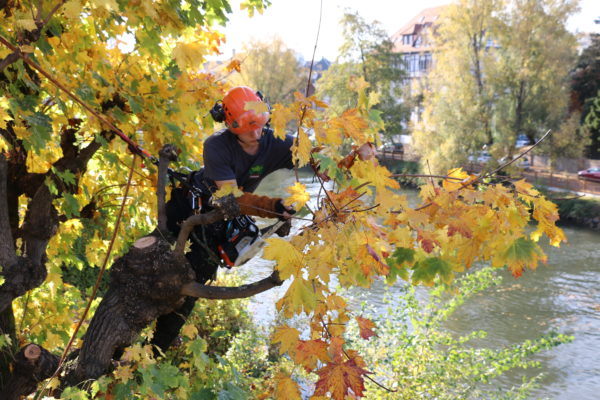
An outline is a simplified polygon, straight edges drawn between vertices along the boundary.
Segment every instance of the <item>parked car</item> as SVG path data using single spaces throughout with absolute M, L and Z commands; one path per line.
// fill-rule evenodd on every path
M 391 144 L 384 146 L 383 150 L 384 152 L 399 153 L 403 153 L 404 151 L 403 145 L 400 143 L 395 143 Z
M 472 155 L 468 157 L 468 161 L 472 162 L 485 163 L 486 163 L 492 159 L 492 157 L 490 153 L 486 151 L 481 151 L 476 155 Z
M 578 172 L 578 178 L 581 179 L 595 180 L 600 181 L 600 167 L 593 167 Z
M 517 136 L 517 138 L 515 146 L 518 148 L 526 146 L 530 144 L 530 140 L 529 139 L 526 135 L 522 134 L 521 134 Z
M 531 164 L 527 158 L 521 158 L 523 159 L 519 159 L 516 163 L 517 168 L 521 168 L 527 171 L 531 169 Z

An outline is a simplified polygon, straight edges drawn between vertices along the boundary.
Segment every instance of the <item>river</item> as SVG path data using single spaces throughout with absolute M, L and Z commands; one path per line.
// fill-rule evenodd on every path
M 526 271 L 521 278 L 515 279 L 506 271 L 501 271 L 503 282 L 475 296 L 458 309 L 446 324 L 446 328 L 457 334 L 463 335 L 476 330 L 486 331 L 488 335 L 476 344 L 486 347 L 496 348 L 537 338 L 545 333 L 556 331 L 574 336 L 574 341 L 539 354 L 533 358 L 541 362 L 541 368 L 512 371 L 501 377 L 499 381 L 502 387 L 509 388 L 520 384 L 523 375 L 532 376 L 543 373 L 539 388 L 533 392 L 533 397 L 564 400 L 591 400 L 600 398 L 600 299 L 600 233 L 578 228 L 564 227 L 569 243 L 558 248 L 542 245 L 548 257 L 548 263 L 540 265 L 536 271 Z M 256 321 L 261 324 L 270 324 L 275 317 L 275 302 L 286 290 L 285 286 L 254 296 L 250 306 Z M 285 195 L 283 188 L 293 183 L 293 173 L 283 172 L 269 178 L 259 189 L 264 194 L 279 196 Z M 257 258 L 240 268 L 241 272 L 251 276 L 252 280 L 269 275 L 273 267 L 270 262 Z M 367 297 L 370 304 L 383 306 L 382 298 L 385 288 L 383 282 L 379 281 L 369 291 Z M 318 192 L 319 186 L 311 181 L 309 175 L 301 174 L 301 180 L 314 195 Z M 301 223 L 296 222 L 296 231 Z

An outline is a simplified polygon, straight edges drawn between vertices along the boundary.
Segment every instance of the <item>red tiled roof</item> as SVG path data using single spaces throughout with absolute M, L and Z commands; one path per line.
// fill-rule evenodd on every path
M 402 39 L 403 35 L 418 35 L 421 30 L 424 26 L 429 26 L 433 24 L 447 6 L 440 6 L 438 7 L 428 8 L 423 10 L 399 30 L 392 35 L 391 39 L 395 43 L 393 51 L 402 53 L 411 52 L 417 52 L 428 51 L 427 46 L 419 47 L 414 47 L 411 45 L 403 44 Z

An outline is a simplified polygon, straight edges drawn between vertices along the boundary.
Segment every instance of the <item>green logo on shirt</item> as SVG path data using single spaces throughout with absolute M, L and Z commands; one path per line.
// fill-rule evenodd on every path
M 264 170 L 264 166 L 262 165 L 255 165 L 251 167 L 249 173 L 251 178 L 252 177 L 253 178 L 261 176 Z

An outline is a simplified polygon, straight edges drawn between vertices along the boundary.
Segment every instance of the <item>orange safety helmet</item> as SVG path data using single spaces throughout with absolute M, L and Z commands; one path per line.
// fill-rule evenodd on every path
M 248 87 L 244 86 L 232 88 L 223 98 L 222 103 L 226 125 L 231 132 L 235 134 L 243 134 L 258 129 L 262 129 L 269 119 L 269 112 L 257 112 L 253 109 L 247 109 L 247 102 L 263 102 L 262 96 Z

